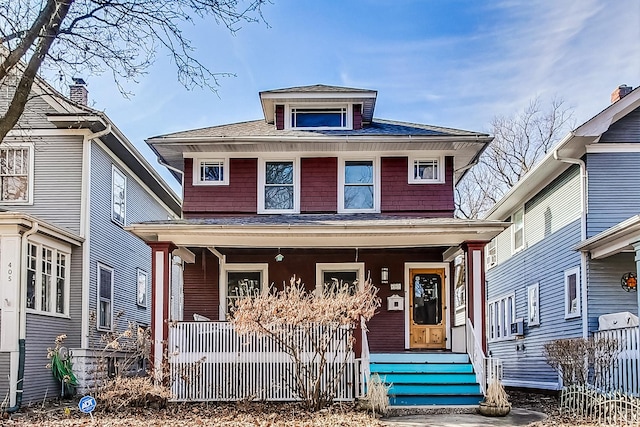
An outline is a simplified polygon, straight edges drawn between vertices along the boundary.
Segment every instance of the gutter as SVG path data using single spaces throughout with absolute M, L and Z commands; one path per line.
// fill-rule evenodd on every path
M 581 213 L 581 242 L 585 241 L 587 234 L 587 211 L 588 207 L 587 192 L 588 177 L 585 163 L 582 159 L 563 158 L 558 155 L 559 147 L 553 150 L 553 159 L 566 163 L 579 165 L 580 169 Z M 581 288 L 582 332 L 583 338 L 588 338 L 588 305 L 587 300 L 588 296 L 587 287 L 587 252 L 581 251 Z
M 16 385 L 16 392 L 15 405 L 4 410 L 4 412 L 11 414 L 16 412 L 20 409 L 22 401 L 24 384 L 25 352 L 26 328 L 26 297 L 25 299 L 27 275 L 23 273 L 25 267 L 27 262 L 27 249 L 28 237 L 33 234 L 37 233 L 39 226 L 38 222 L 33 221 L 31 229 L 22 235 L 21 244 L 21 267 L 18 273 L 20 275 L 19 282 L 20 289 L 19 291 L 20 299 L 18 305 L 20 312 L 20 318 L 18 326 L 19 329 L 18 334 L 19 338 L 18 343 L 18 369 Z

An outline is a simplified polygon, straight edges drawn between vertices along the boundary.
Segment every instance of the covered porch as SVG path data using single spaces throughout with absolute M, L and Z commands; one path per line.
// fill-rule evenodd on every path
M 301 278 L 309 291 L 318 292 L 332 280 L 361 283 L 369 277 L 378 288 L 382 306 L 367 325 L 368 333 L 355 332 L 356 343 L 351 356 L 355 381 L 345 379 L 355 391 L 361 375 L 368 372 L 368 354 L 396 353 L 414 350 L 469 354 L 478 365 L 476 372 L 485 377 L 484 363 L 485 337 L 484 314 L 484 244 L 510 224 L 500 222 L 445 219 L 404 218 L 378 215 L 285 215 L 169 221 L 130 225 L 130 230 L 148 242 L 153 251 L 152 296 L 153 316 L 152 323 L 154 367 L 161 374 L 165 354 L 170 354 L 176 349 L 163 347 L 169 342 L 171 327 L 177 322 L 197 320 L 224 322 L 234 299 L 246 294 L 267 292 L 270 286 L 280 287 L 294 275 Z M 212 358 L 212 352 L 205 351 L 198 357 Z

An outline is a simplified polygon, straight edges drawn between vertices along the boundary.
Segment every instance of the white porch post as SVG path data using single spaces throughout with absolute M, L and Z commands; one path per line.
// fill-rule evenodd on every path
M 636 242 L 632 244 L 632 245 L 635 251 L 636 271 L 636 277 L 640 277 L 640 242 Z M 638 306 L 638 315 L 640 318 L 640 291 L 636 285 L 637 304 Z
M 168 324 L 170 308 L 171 258 L 171 253 L 175 246 L 170 242 L 155 242 L 149 244 L 152 250 L 152 291 L 151 295 L 152 301 L 151 324 L 151 352 L 150 357 L 153 368 L 156 381 L 163 382 L 163 360 L 167 346 L 168 336 Z

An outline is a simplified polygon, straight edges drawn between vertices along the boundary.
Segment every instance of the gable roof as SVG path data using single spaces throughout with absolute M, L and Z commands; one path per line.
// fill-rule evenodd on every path
M 638 87 L 623 98 L 611 104 L 593 117 L 569 133 L 536 165 L 504 196 L 496 204 L 487 214 L 484 218 L 494 220 L 501 220 L 507 218 L 514 211 L 520 207 L 548 185 L 571 165 L 558 159 L 580 159 L 585 155 L 588 145 L 599 143 L 601 136 L 617 122 L 640 107 L 640 87 Z
M 377 91 L 373 90 L 315 84 L 317 85 L 291 87 L 287 88 L 263 91 L 259 93 L 265 120 L 268 123 L 274 123 L 275 109 L 275 104 L 297 103 L 302 102 L 306 103 L 321 102 L 347 102 L 351 103 L 362 104 L 362 119 L 364 123 L 369 123 L 373 119 L 376 99 L 377 97 Z
M 181 200 L 144 157 L 110 119 L 105 113 L 73 101 L 59 92 L 40 77 L 36 77 L 32 90 L 42 98 L 55 112 L 46 114 L 49 122 L 62 129 L 87 129 L 93 133 L 106 131 L 106 134 L 100 137 L 104 144 L 137 175 L 163 202 L 172 211 L 177 215 L 181 215 Z

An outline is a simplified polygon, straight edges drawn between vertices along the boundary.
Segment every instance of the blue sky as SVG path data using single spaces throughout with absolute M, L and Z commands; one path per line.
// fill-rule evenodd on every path
M 105 112 L 155 166 L 157 162 L 144 142 L 146 138 L 175 131 L 262 118 L 258 91 L 318 83 L 378 90 L 375 117 L 488 132 L 491 119 L 497 115 L 511 115 L 523 109 L 532 98 L 539 97 L 543 103 L 557 96 L 575 109 L 576 124 L 582 123 L 607 106 L 611 92 L 620 84 L 640 86 L 640 2 L 636 0 L 509 0 L 483 1 L 461 0 L 273 0 L 263 10 L 267 24 L 246 24 L 234 35 L 212 22 L 199 21 L 185 30 L 198 49 L 198 58 L 213 71 L 235 73 L 236 77 L 220 78 L 217 95 L 206 89 L 185 90 L 177 81 L 175 71 L 164 51 L 147 74 L 125 87 L 136 94 L 130 99 L 121 98 L 109 75 L 86 77 L 91 105 Z M 178 192 L 176 183 L 161 166 L 157 167 Z

